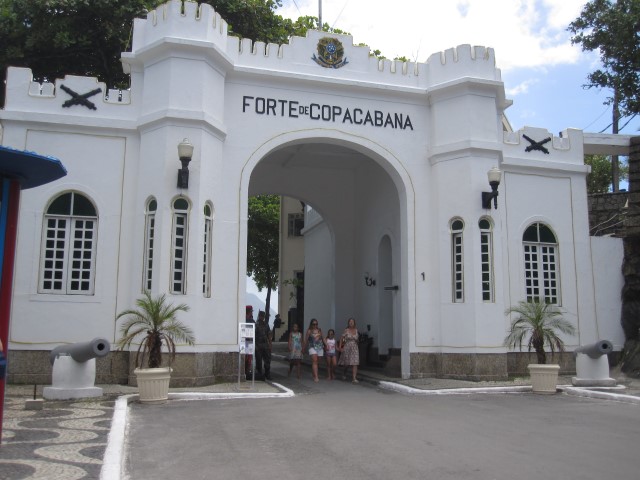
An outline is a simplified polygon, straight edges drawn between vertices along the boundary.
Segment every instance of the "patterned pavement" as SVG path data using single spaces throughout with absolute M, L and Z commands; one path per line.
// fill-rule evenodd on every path
M 44 479 L 49 480 L 98 480 L 108 437 L 115 400 L 103 397 L 93 401 L 46 401 L 42 410 L 25 410 L 25 396 L 7 396 L 5 400 L 3 430 L 3 442 L 0 448 L 0 480 Z

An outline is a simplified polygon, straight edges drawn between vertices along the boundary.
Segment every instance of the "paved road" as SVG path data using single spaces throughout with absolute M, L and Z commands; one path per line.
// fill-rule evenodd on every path
M 298 395 L 293 398 L 172 402 L 158 406 L 131 405 L 127 468 L 130 478 L 135 480 L 192 479 L 337 479 L 453 479 L 496 480 L 517 478 L 521 480 L 554 478 L 571 479 L 638 478 L 637 441 L 640 436 L 640 418 L 638 406 L 564 395 L 503 394 L 416 397 L 393 393 L 362 382 L 357 385 L 341 381 L 313 383 L 308 373 L 301 382 L 286 379 L 284 368 L 275 363 L 274 380 L 294 389 Z

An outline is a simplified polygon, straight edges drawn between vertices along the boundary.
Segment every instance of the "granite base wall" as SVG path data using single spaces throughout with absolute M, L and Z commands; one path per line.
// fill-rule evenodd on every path
M 204 353 L 187 353 L 177 354 L 171 365 L 173 369 L 170 387 L 194 387 L 226 382 L 237 381 L 238 369 L 238 354 L 234 352 L 206 352 Z M 49 358 L 49 351 L 37 351 L 13 350 L 9 352 L 7 382 L 11 384 L 26 384 L 51 385 L 52 368 Z M 126 352 L 112 351 L 106 357 L 96 359 L 96 384 L 128 384 L 133 386 L 137 385 L 133 371 L 135 367 L 135 352 Z M 165 361 L 169 360 L 165 354 Z
M 460 380 L 481 381 L 506 381 L 509 377 L 530 376 L 526 366 L 531 363 L 537 363 L 535 354 L 517 352 L 505 354 L 467 354 L 445 353 L 411 353 L 410 358 L 410 378 L 447 378 Z M 566 353 L 561 355 L 556 354 L 553 359 L 548 357 L 548 363 L 560 363 L 560 375 L 570 375 L 575 374 L 575 360 L 572 353 Z

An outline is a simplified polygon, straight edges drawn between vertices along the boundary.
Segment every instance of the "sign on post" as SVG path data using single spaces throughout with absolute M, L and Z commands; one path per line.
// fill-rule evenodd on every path
M 239 323 L 239 341 L 238 378 L 238 388 L 240 388 L 241 373 L 242 359 L 242 355 L 254 355 L 255 349 L 255 323 Z M 255 376 L 255 369 L 252 367 L 252 389 L 254 388 Z

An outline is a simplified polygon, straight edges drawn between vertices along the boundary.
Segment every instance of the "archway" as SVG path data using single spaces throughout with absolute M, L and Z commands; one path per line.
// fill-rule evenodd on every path
M 368 140 L 350 138 L 342 132 L 322 131 L 318 135 L 293 138 L 301 132 L 292 132 L 265 145 L 256 151 L 245 167 L 243 178 L 247 196 L 261 194 L 277 194 L 294 198 L 308 205 L 315 218 L 313 225 L 305 225 L 305 325 L 311 317 L 318 318 L 325 331 L 331 327 L 341 332 L 348 317 L 352 316 L 359 320 L 359 329 L 364 332 L 367 324 L 381 325 L 380 316 L 385 316 L 383 348 L 400 347 L 408 365 L 408 335 L 401 334 L 409 328 L 408 290 L 414 286 L 408 281 L 407 257 L 411 254 L 406 243 L 398 242 L 400 254 L 391 255 L 391 239 L 385 235 L 381 241 L 379 231 L 389 231 L 395 240 L 406 238 L 408 218 L 412 218 L 412 196 L 404 169 L 393 156 Z M 393 280 L 393 271 L 400 272 L 395 282 L 403 285 L 399 292 L 382 291 L 391 300 L 379 304 L 378 291 Z M 370 288 L 364 278 L 366 272 L 381 278 L 377 288 Z M 392 296 L 398 298 L 400 308 L 394 308 Z M 398 317 L 394 323 L 394 312 L 398 312 Z M 313 253 L 307 248 L 311 244 Z

